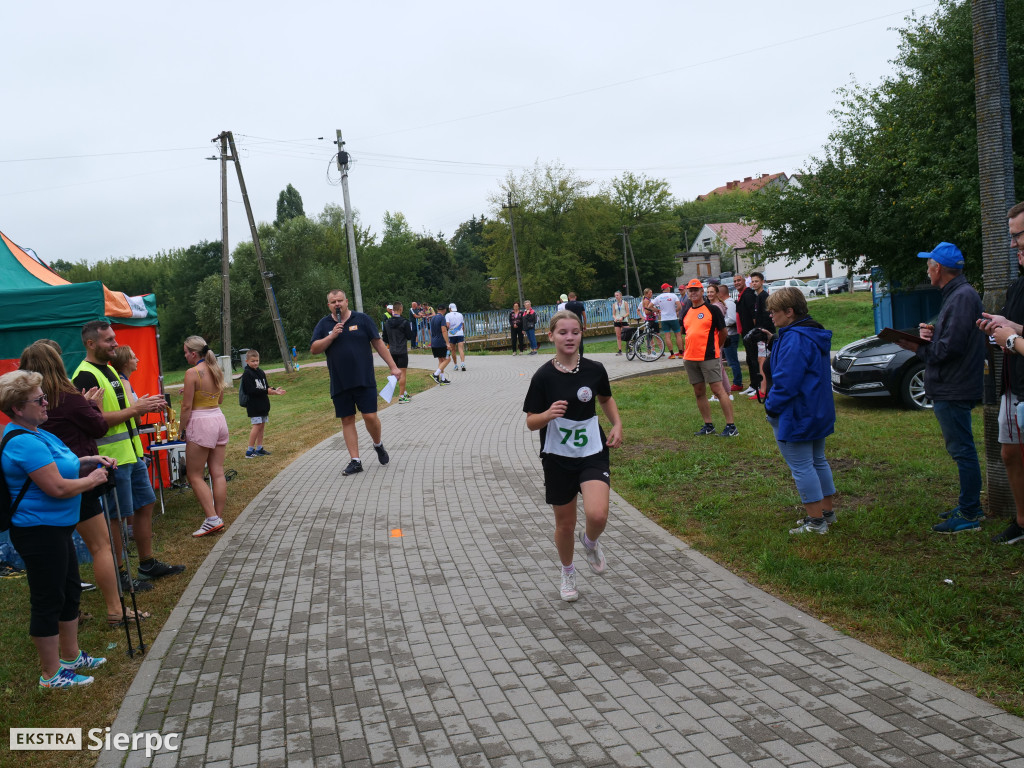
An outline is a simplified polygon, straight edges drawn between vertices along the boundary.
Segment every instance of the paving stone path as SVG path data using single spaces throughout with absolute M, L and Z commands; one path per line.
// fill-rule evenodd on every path
M 348 478 L 339 473 L 349 459 L 340 434 L 312 448 L 285 470 L 255 499 L 215 546 L 147 655 L 114 724 L 114 731 L 182 733 L 180 749 L 146 760 L 141 752 L 128 753 L 126 765 L 237 767 L 266 766 L 738 766 L 1002 766 L 1024 768 L 1024 721 L 861 644 L 749 585 L 665 532 L 613 493 L 610 523 L 604 542 L 610 570 L 598 578 L 581 562 L 579 602 L 560 602 L 551 512 L 544 503 L 535 435 L 526 431 L 520 407 L 532 372 L 548 357 L 472 356 L 452 386 L 432 389 L 381 413 L 391 464 L 379 466 L 360 425 L 366 471 Z M 611 355 L 598 355 L 614 378 L 652 367 Z M 99 765 L 118 765 L 125 754 L 108 752 Z M 654 368 L 680 367 L 664 358 Z

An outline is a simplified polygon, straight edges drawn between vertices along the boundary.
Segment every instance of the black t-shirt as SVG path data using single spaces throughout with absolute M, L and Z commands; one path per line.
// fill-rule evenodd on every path
M 574 313 L 580 318 L 581 322 L 583 322 L 585 311 L 585 305 L 581 302 L 577 300 L 567 301 L 565 309 Z
M 533 375 L 523 406 L 524 413 L 544 413 L 554 401 L 565 400 L 569 403 L 564 417 L 575 421 L 584 421 L 596 415 L 597 396 L 611 396 L 609 378 L 603 365 L 584 356 L 580 362 L 580 370 L 574 374 L 562 373 L 550 362 L 544 364 Z M 548 426 L 539 429 L 541 456 L 570 468 L 578 464 L 582 460 L 543 453 Z M 608 448 L 605 444 L 606 437 L 601 428 L 602 457 L 608 459 Z
M 331 380 L 330 393 L 332 397 L 347 389 L 376 387 L 374 372 L 372 341 L 380 338 L 375 324 L 368 315 L 358 312 L 351 312 L 349 318 L 345 321 L 343 330 L 324 351 Z M 332 316 L 326 316 L 320 320 L 314 330 L 311 343 L 327 337 L 337 323 Z

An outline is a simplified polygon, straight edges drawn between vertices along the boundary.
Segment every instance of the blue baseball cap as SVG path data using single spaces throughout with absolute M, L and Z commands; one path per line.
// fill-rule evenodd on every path
M 963 269 L 965 265 L 965 260 L 960 250 L 953 244 L 946 242 L 941 242 L 934 248 L 932 252 L 919 252 L 917 257 L 921 258 L 932 259 L 943 266 L 954 269 Z

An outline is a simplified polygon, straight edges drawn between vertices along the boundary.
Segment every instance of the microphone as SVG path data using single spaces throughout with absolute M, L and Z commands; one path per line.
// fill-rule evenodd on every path
M 341 322 L 340 317 L 340 308 L 335 309 L 335 316 L 334 318 L 337 324 Z

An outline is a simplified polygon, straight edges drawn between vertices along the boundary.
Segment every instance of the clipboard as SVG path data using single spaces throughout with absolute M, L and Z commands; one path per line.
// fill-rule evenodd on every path
M 886 327 L 882 329 L 877 335 L 881 339 L 888 342 L 895 343 L 902 341 L 923 345 L 930 344 L 930 340 L 923 339 L 918 335 L 905 332 Z

